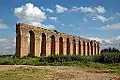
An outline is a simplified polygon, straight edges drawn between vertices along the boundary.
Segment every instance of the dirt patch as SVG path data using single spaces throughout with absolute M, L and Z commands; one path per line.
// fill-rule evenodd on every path
M 41 74 L 44 78 L 43 80 L 114 80 L 118 80 L 119 76 L 118 75 L 106 73 L 97 71 L 97 72 L 94 70 L 82 69 L 74 67 L 62 66 L 36 66 L 20 65 L 0 65 L 0 71 L 2 71 L 15 70 L 15 69 L 17 70 L 19 68 L 34 69 L 43 70 L 48 70 L 53 72 L 50 72 L 45 75 Z M 40 73 L 34 73 L 37 74 L 33 77 L 37 77 L 36 78 L 36 80 L 41 80 L 43 79 L 37 79 L 40 78 L 35 76 L 38 75 L 36 76 L 40 76 L 38 74 Z M 22 80 L 27 80 L 23 78 Z

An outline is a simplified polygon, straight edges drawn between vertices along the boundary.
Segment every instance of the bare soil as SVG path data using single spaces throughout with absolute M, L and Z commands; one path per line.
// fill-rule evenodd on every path
M 106 73 L 103 71 L 96 70 L 90 69 L 84 69 L 76 67 L 62 66 L 36 66 L 20 65 L 0 65 L 0 71 L 7 71 L 16 69 L 21 68 L 35 69 L 42 70 L 47 70 L 51 71 L 51 72 L 45 75 L 40 74 L 44 77 L 44 79 L 45 80 L 116 80 L 120 80 L 120 79 L 118 79 L 119 77 L 119 75 L 110 73 Z M 43 80 L 43 79 L 38 79 L 37 78 L 36 76 L 36 80 L 42 80 Z M 23 80 L 25 79 L 20 79 Z M 0 80 L 2 80 L 1 78 Z M 27 80 L 26 78 L 25 80 Z

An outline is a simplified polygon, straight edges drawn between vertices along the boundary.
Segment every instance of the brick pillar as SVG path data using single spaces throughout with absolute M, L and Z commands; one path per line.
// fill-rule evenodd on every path
M 81 48 L 80 53 L 81 51 L 80 55 L 83 56 L 83 41 L 81 41 Z
M 36 34 L 35 39 L 35 55 L 33 55 L 39 57 L 40 56 L 41 48 L 40 44 L 41 40 L 40 39 L 40 35 L 38 34 Z
M 57 37 L 55 37 L 55 55 L 59 55 L 59 38 Z
M 50 41 L 51 37 L 52 36 L 46 35 L 47 36 L 46 39 L 47 37 L 46 42 L 46 56 L 51 56 L 51 39 Z
M 65 38 L 63 38 L 63 55 L 67 55 L 67 39 Z
M 88 55 L 87 50 L 87 42 L 85 42 L 85 56 L 87 56 Z
M 94 41 L 92 45 L 93 47 L 93 55 L 95 55 L 95 50 Z
M 98 56 L 100 53 L 99 47 L 99 43 L 97 43 L 96 52 Z
M 79 55 L 79 41 L 76 41 L 76 55 Z
M 91 56 L 91 45 L 89 41 L 89 56 Z
M 73 42 L 70 38 L 70 55 L 73 55 Z
M 27 29 L 26 31 L 23 27 L 22 29 L 22 26 L 18 25 L 16 27 L 16 36 L 17 34 L 16 39 L 16 56 L 19 57 L 28 56 L 28 37 L 27 32 L 28 34 Z

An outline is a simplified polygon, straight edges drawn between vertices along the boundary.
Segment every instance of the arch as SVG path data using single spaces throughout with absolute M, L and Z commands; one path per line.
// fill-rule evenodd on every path
M 35 35 L 33 31 L 31 30 L 30 32 L 29 30 L 30 38 L 29 51 L 30 51 L 28 55 L 29 56 L 34 56 L 35 54 Z
M 88 57 L 90 55 L 89 50 L 90 49 L 89 46 L 89 41 L 87 44 L 87 51 Z
M 99 55 L 100 54 L 99 51 L 99 44 L 97 44 L 97 54 Z
M 76 42 L 74 38 L 73 41 L 73 54 L 76 55 Z
M 86 47 L 85 42 L 83 40 L 83 54 L 85 57 Z
M 93 42 L 91 40 L 90 44 L 91 48 L 91 55 L 93 55 Z
M 70 41 L 68 37 L 67 40 L 67 55 L 70 55 Z
M 78 52 L 80 56 L 81 53 L 81 41 L 79 41 L 78 44 Z
M 61 36 L 59 39 L 59 55 L 63 55 L 63 38 Z
M 96 56 L 96 43 L 94 43 L 94 53 Z
M 53 34 L 51 37 L 51 55 L 55 55 L 55 36 Z
M 46 56 L 46 37 L 45 33 L 42 33 L 42 37 L 41 46 L 41 54 L 40 55 L 42 56 Z

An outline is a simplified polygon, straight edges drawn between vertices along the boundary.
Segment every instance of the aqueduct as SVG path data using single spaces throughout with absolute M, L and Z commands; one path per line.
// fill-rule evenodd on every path
M 42 28 L 29 25 L 21 23 L 17 24 L 16 25 L 16 56 L 20 57 L 27 56 L 28 56 L 28 54 L 31 56 L 39 56 L 37 57 L 41 56 L 62 55 L 82 55 L 80 56 L 87 55 L 85 56 L 89 55 L 90 56 L 100 54 L 100 49 L 99 45 L 100 43 L 94 40 L 91 40 L 79 37 L 66 34 L 57 32 L 58 31 L 44 29 Z M 30 36 L 30 40 L 28 44 L 28 41 L 28 33 Z M 29 52 L 28 53 L 28 48 L 29 48 Z M 28 45 L 29 43 L 30 45 Z M 29 47 L 27 46 L 31 46 Z

